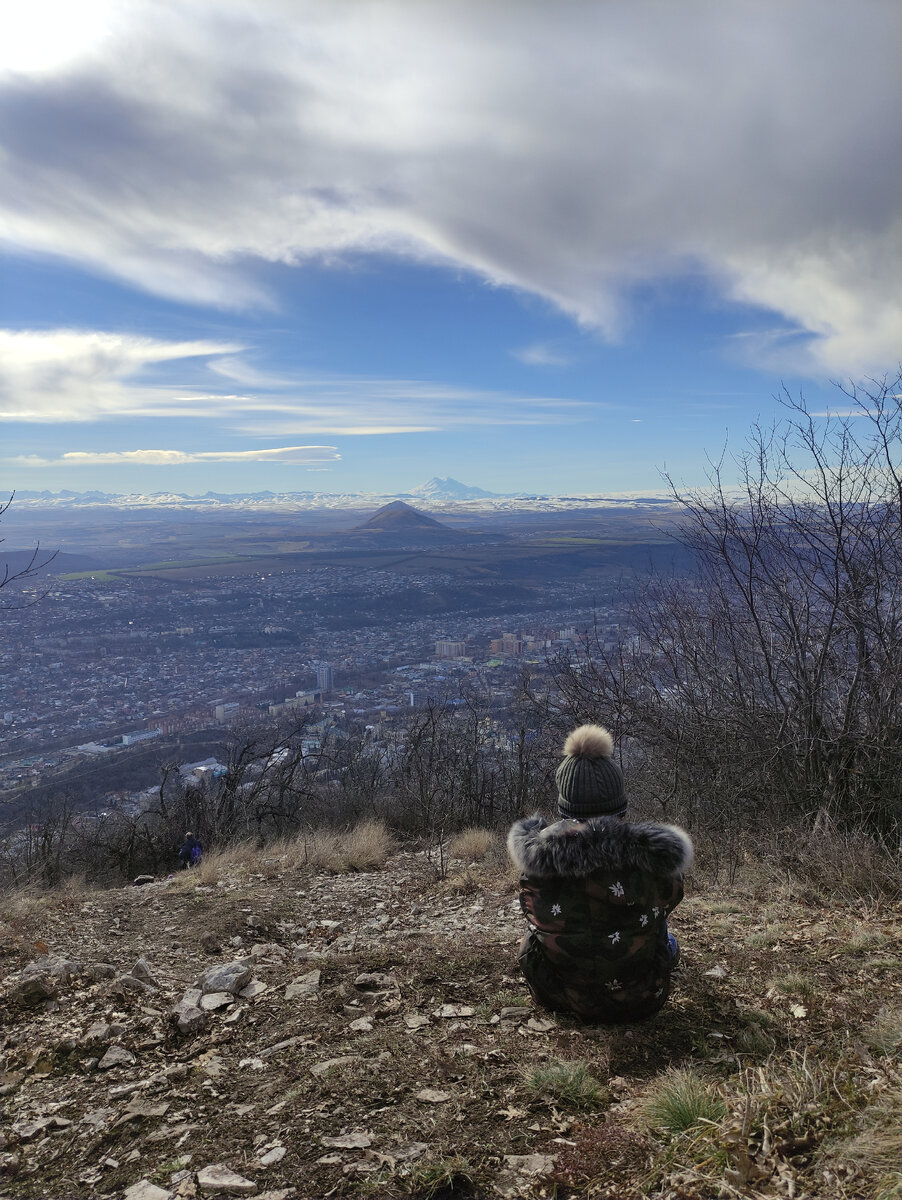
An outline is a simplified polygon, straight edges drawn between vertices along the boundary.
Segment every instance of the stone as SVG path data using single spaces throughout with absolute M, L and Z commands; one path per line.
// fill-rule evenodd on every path
M 324 1136 L 319 1139 L 324 1147 L 336 1149 L 366 1149 L 372 1145 L 372 1135 L 366 1131 L 359 1130 L 335 1136 Z
M 392 976 L 384 973 L 361 973 L 354 981 L 354 987 L 361 991 L 370 992 L 393 990 L 398 991 L 398 981 Z
M 284 1157 L 287 1152 L 284 1146 L 276 1146 L 260 1156 L 259 1163 L 262 1167 L 267 1167 L 276 1164 Z
M 349 1028 L 352 1032 L 361 1033 L 371 1032 L 373 1029 L 373 1022 L 367 1017 L 361 1017 L 351 1022 Z
M 131 1065 L 136 1061 L 135 1056 L 132 1052 L 120 1045 L 111 1045 L 98 1063 L 98 1068 L 104 1070 L 120 1066 Z
M 198 1033 L 205 1029 L 210 1019 L 209 1014 L 201 1010 L 199 1006 L 182 1000 L 170 1013 L 170 1019 L 176 1026 L 179 1032 L 186 1035 Z
M 129 991 L 144 994 L 152 993 L 156 990 L 144 981 L 131 974 L 123 974 L 116 982 L 116 987 Z
M 159 988 L 160 985 L 144 957 L 138 959 L 133 968 L 131 974 L 146 984 L 154 988 Z
M 444 1103 L 452 1098 L 450 1093 L 435 1089 L 429 1088 L 424 1088 L 416 1094 L 416 1099 L 428 1103 Z
M 12 990 L 12 999 L 25 1006 L 33 1007 L 57 996 L 57 982 L 48 974 L 42 973 L 25 977 L 16 983 Z
M 412 1014 L 404 1017 L 406 1027 L 411 1030 L 416 1030 L 428 1026 L 430 1022 L 427 1016 L 420 1014 Z
M 201 1192 L 224 1193 L 228 1195 L 250 1195 L 257 1191 L 257 1184 L 239 1175 L 223 1164 L 212 1164 L 197 1171 L 197 1184 Z
M 321 972 L 317 968 L 294 980 L 285 988 L 285 1001 L 312 998 L 318 991 L 320 986 Z
M 475 1015 L 475 1010 L 472 1006 L 464 1005 L 444 1004 L 433 1013 L 434 1017 L 447 1019 L 454 1018 L 468 1018 Z
M 147 885 L 155 882 L 155 876 L 147 874 L 143 874 L 136 877 L 133 881 L 133 886 L 139 887 Z
M 168 1190 L 162 1188 L 145 1179 L 141 1179 L 126 1189 L 122 1200 L 171 1200 L 172 1193 Z
M 229 992 L 213 992 L 203 995 L 201 998 L 199 1007 L 205 1011 L 213 1011 L 234 1004 L 234 995 Z
M 211 967 L 201 975 L 196 982 L 196 986 L 205 994 L 216 992 L 228 992 L 236 994 L 251 981 L 252 973 L 252 963 L 243 959 Z
M 526 1018 L 530 1015 L 531 1009 L 527 1006 L 506 1006 L 501 1009 L 500 1014 L 500 1019 L 505 1020 Z
M 84 968 L 84 974 L 91 982 L 96 982 L 106 979 L 111 979 L 115 977 L 117 973 L 116 968 L 110 963 L 87 963 Z
M 108 1041 L 111 1031 L 110 1025 L 106 1022 L 101 1020 L 95 1022 L 88 1028 L 83 1036 L 84 1043 L 89 1044 Z
M 254 999 L 269 990 L 266 984 L 258 980 L 253 980 L 243 988 L 242 988 L 238 994 L 242 999 Z
M 339 1067 L 343 1067 L 360 1060 L 360 1055 L 346 1055 L 323 1061 L 313 1065 L 310 1069 L 311 1073 L 317 1077 L 321 1077 L 327 1074 L 332 1070 Z

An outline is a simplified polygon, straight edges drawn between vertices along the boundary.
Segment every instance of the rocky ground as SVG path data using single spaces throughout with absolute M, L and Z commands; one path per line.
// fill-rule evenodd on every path
M 9 898 L 0 930 L 3 984 L 1 1194 L 11 1197 L 106 1197 L 147 1200 L 248 1194 L 264 1200 L 352 1195 L 383 1197 L 579 1196 L 692 1198 L 750 1196 L 865 1198 L 902 1196 L 902 1141 L 889 1116 L 902 1100 L 902 904 L 852 905 L 792 898 L 767 879 L 720 887 L 696 878 L 672 924 L 684 948 L 678 986 L 666 1009 L 638 1027 L 588 1028 L 534 1009 L 516 971 L 515 950 L 522 928 L 513 878 L 500 866 L 454 864 L 444 879 L 429 856 L 410 850 L 393 854 L 383 869 L 336 876 L 259 857 L 211 872 L 110 891 L 67 890 Z M 648 1097 L 676 1068 L 696 1075 L 724 1109 L 682 1131 L 650 1119 Z M 579 1093 L 529 1073 L 537 1066 L 585 1068 L 598 1087 Z

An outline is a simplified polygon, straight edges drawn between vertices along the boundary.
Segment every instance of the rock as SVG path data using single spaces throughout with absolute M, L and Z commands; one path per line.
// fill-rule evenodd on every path
M 115 967 L 111 964 L 98 962 L 86 964 L 84 968 L 84 974 L 91 982 L 97 982 L 102 980 L 115 978 L 117 972 Z
M 443 1103 L 453 1098 L 450 1093 L 430 1088 L 424 1088 L 416 1094 L 416 1099 L 429 1103 Z
M 371 992 L 392 990 L 397 992 L 398 988 L 397 980 L 393 976 L 384 973 L 362 973 L 353 981 L 356 989 L 366 992 Z
M 336 1068 L 345 1066 L 360 1060 L 360 1055 L 347 1055 L 323 1061 L 312 1066 L 310 1070 L 314 1076 L 321 1077 L 327 1074 L 332 1070 Z
M 320 970 L 316 969 L 294 980 L 285 988 L 285 1001 L 312 998 L 318 991 L 320 986 L 321 974 Z
M 213 933 L 207 932 L 201 938 L 200 944 L 205 953 L 212 954 L 216 954 L 220 952 L 222 948 L 222 939 L 218 937 Z
M 10 1129 L 11 1133 L 20 1141 L 25 1142 L 31 1141 L 35 1136 L 51 1125 L 50 1118 L 39 1118 L 31 1120 L 23 1118 L 13 1123 Z
M 196 986 L 204 994 L 216 992 L 228 992 L 236 994 L 251 981 L 252 973 L 252 963 L 242 959 L 212 967 L 201 975 L 196 982 Z
M 260 1059 L 264 1059 L 272 1056 L 292 1047 L 302 1040 L 301 1035 L 296 1035 L 290 1038 L 285 1039 L 259 1052 Z
M 145 994 L 151 993 L 156 990 L 144 981 L 131 974 L 123 974 L 116 982 L 115 987 L 124 990 Z
M 527 1023 L 527 1028 L 538 1033 L 545 1033 L 550 1031 L 555 1028 L 555 1022 L 551 1019 L 531 1017 Z
M 134 1053 L 119 1045 L 111 1045 L 98 1064 L 98 1068 L 104 1070 L 120 1066 L 133 1064 L 136 1061 Z
M 468 1018 L 475 1015 L 475 1010 L 472 1006 L 464 1005 L 445 1004 L 435 1011 L 433 1015 L 438 1018 Z
M 268 986 L 262 982 L 257 980 L 253 980 L 243 988 L 238 994 L 242 999 L 254 999 L 258 996 L 268 991 Z
M 186 1035 L 198 1033 L 205 1029 L 210 1019 L 209 1014 L 201 1010 L 198 1005 L 187 1002 L 183 999 L 170 1013 L 170 1019 L 176 1026 L 179 1032 Z
M 351 1022 L 349 1026 L 350 1030 L 356 1033 L 364 1033 L 373 1031 L 373 1022 L 367 1017 L 361 1017 Z
M 250 1195 L 257 1191 L 257 1184 L 239 1175 L 223 1164 L 213 1164 L 201 1169 L 197 1174 L 197 1184 L 201 1192 L 220 1192 L 230 1195 Z
M 136 877 L 133 881 L 133 886 L 140 887 L 155 882 L 155 876 L 147 874 L 143 874 Z
M 105 1042 L 109 1039 L 111 1032 L 111 1026 L 106 1022 L 101 1020 L 93 1023 L 86 1031 L 83 1037 L 84 1044 L 89 1044 Z
M 154 988 L 159 988 L 160 985 L 144 957 L 138 959 L 133 968 L 131 974 L 138 979 Z
M 152 1183 L 146 1179 L 141 1179 L 126 1189 L 123 1200 L 171 1200 L 172 1193 Z
M 64 983 L 68 982 L 72 975 L 81 970 L 81 964 L 73 960 L 69 960 L 57 955 L 45 954 L 25 967 L 22 972 L 22 978 L 28 978 L 33 976 L 48 975 L 57 982 Z
M 500 1012 L 500 1019 L 503 1020 L 527 1018 L 530 1014 L 531 1010 L 528 1006 L 508 1006 L 502 1008 Z
M 12 989 L 11 998 L 21 1004 L 29 1007 L 33 1007 L 57 996 L 57 982 L 48 974 L 42 973 L 25 977 L 18 981 Z
M 422 1028 L 430 1024 L 429 1018 L 421 1014 L 412 1014 L 404 1017 L 406 1028 L 413 1030 Z
M 705 976 L 719 979 L 727 978 L 727 971 L 723 966 L 719 965 L 703 973 Z
M 335 1136 L 324 1136 L 319 1139 L 324 1147 L 338 1149 L 365 1149 L 372 1145 L 372 1135 L 368 1132 L 359 1130 Z
M 276 1146 L 260 1156 L 259 1161 L 260 1166 L 267 1167 L 278 1163 L 285 1155 L 287 1151 L 284 1146 Z
M 234 997 L 232 993 L 223 991 L 221 992 L 212 992 L 202 996 L 200 1002 L 200 1008 L 205 1011 L 213 1011 L 234 1004 Z

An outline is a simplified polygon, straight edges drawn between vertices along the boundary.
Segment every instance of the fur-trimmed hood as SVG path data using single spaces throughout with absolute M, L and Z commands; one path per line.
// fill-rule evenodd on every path
M 539 814 L 515 822 L 508 835 L 507 844 L 510 857 L 521 873 L 531 877 L 586 876 L 597 870 L 616 870 L 634 869 L 668 877 L 684 874 L 692 864 L 694 853 L 691 838 L 676 826 L 649 824 L 632 824 L 616 819 L 597 817 L 581 822 L 566 820 L 550 825 Z

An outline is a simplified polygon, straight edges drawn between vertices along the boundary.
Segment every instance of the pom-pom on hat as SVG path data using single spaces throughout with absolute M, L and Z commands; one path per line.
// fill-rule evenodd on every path
M 567 738 L 564 747 L 564 757 L 556 772 L 559 811 L 563 817 L 582 818 L 604 815 L 623 815 L 627 806 L 622 772 L 613 759 L 614 744 L 611 734 L 600 725 L 586 724 L 572 731 Z

